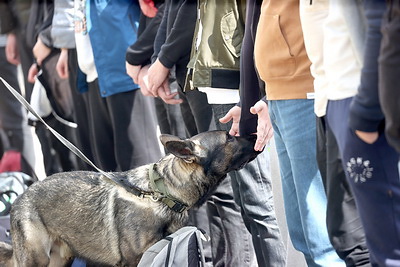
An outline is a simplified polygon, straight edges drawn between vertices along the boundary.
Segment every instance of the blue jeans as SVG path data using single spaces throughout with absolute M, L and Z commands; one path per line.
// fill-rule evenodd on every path
M 242 170 L 230 172 L 229 175 L 233 191 L 234 200 L 241 208 L 241 212 L 244 223 L 247 229 L 251 234 L 252 241 L 257 258 L 258 266 L 268 267 L 269 266 L 274 267 L 285 266 L 286 262 L 286 250 L 280 232 L 275 213 L 272 186 L 269 154 L 268 151 L 263 151 L 256 159 L 249 163 Z M 222 124 L 217 120 L 223 116 L 235 105 L 227 104 L 212 105 L 216 124 L 218 129 L 223 130 L 229 130 L 232 124 Z M 243 238 L 237 232 L 240 228 L 231 230 L 229 234 L 236 234 L 237 238 Z
M 339 259 L 329 240 L 326 225 L 326 213 L 327 201 L 320 173 L 318 169 L 316 158 L 316 118 L 314 112 L 314 100 L 299 99 L 297 100 L 280 100 L 268 101 L 269 111 L 274 131 L 274 135 L 279 161 L 286 218 L 290 237 L 294 247 L 304 254 L 308 266 L 344 266 L 343 261 Z

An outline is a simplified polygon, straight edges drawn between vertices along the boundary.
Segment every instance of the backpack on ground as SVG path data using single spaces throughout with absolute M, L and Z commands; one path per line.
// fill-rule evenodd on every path
M 202 239 L 208 239 L 204 233 L 198 228 L 191 226 L 185 226 L 172 234 L 159 241 L 148 249 L 143 255 L 139 263 L 138 267 L 192 267 L 205 267 L 205 259 L 203 251 Z

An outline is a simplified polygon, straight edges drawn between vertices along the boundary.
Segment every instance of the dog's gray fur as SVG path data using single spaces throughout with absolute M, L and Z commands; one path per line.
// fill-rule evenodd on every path
M 117 180 L 113 181 L 99 173 L 82 171 L 59 173 L 34 184 L 14 202 L 11 213 L 11 221 L 12 247 L 6 244 L 0 244 L 0 261 L 7 266 L 64 266 L 74 257 L 80 257 L 90 262 L 113 266 L 136 266 L 145 250 L 159 240 L 185 225 L 187 217 L 187 210 L 181 213 L 171 210 L 164 203 L 147 198 L 140 198 L 130 193 L 128 186 L 136 187 L 146 191 L 153 191 L 149 181 L 149 164 L 126 172 L 113 173 Z M 162 135 L 160 140 L 170 153 L 156 163 L 156 170 L 163 178 L 170 195 L 186 204 L 189 208 L 204 201 L 210 193 L 221 181 L 229 171 L 236 170 L 256 157 L 257 153 L 253 149 L 255 138 L 233 137 L 223 131 L 212 131 L 197 135 L 191 139 L 182 140 L 174 136 Z

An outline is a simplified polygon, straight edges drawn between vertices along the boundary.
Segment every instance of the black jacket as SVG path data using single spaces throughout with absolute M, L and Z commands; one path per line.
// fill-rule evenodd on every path
M 54 0 L 0 0 L 0 33 L 5 34 L 14 31 L 19 31 L 23 36 L 25 34 L 27 45 L 33 48 L 36 42 L 38 34 L 49 25 L 53 16 L 54 8 Z
M 154 43 L 157 33 L 159 27 L 161 23 L 164 11 L 165 4 L 158 5 L 158 11 L 155 17 L 153 18 L 146 17 L 144 14 L 141 14 L 139 25 L 138 34 L 138 38 L 136 42 L 127 49 L 126 60 L 129 64 L 134 65 L 139 65 L 143 66 L 151 63 L 151 58 L 154 52 Z
M 364 55 L 364 63 L 361 74 L 360 86 L 357 93 L 354 97 L 350 107 L 350 117 L 349 121 L 350 127 L 354 130 L 358 130 L 368 132 L 373 132 L 382 129 L 384 118 L 379 102 L 378 89 L 378 59 L 380 50 L 380 46 L 382 38 L 381 29 L 381 24 L 386 7 L 385 1 L 377 0 L 366 0 L 364 3 L 364 10 L 367 21 L 366 44 L 366 49 Z
M 153 62 L 158 58 L 164 66 L 170 69 L 175 66 L 176 78 L 178 83 L 182 88 L 184 85 L 188 63 L 190 58 L 191 46 L 193 38 L 196 20 L 197 8 L 197 0 L 167 0 L 165 3 L 165 8 L 163 18 L 156 37 L 154 49 L 155 49 L 152 60 Z
M 260 80 L 255 67 L 254 58 L 254 44 L 257 27 L 261 9 L 262 0 L 247 0 L 247 7 L 244 39 L 242 44 L 240 68 L 240 102 L 241 110 L 240 131 L 240 135 L 243 136 L 257 132 L 257 115 L 250 114 L 250 108 L 258 101 L 262 98 L 264 83 Z
M 400 75 L 400 0 L 391 0 L 388 5 L 386 15 L 382 27 L 382 31 L 383 37 L 381 47 L 379 62 L 379 94 L 381 107 L 385 116 L 386 135 L 389 143 L 400 153 L 400 92 L 398 83 Z

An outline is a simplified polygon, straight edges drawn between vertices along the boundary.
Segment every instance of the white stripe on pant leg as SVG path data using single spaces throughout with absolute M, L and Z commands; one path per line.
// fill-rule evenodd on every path
M 399 176 L 400 178 L 400 161 L 399 159 L 398 166 Z

